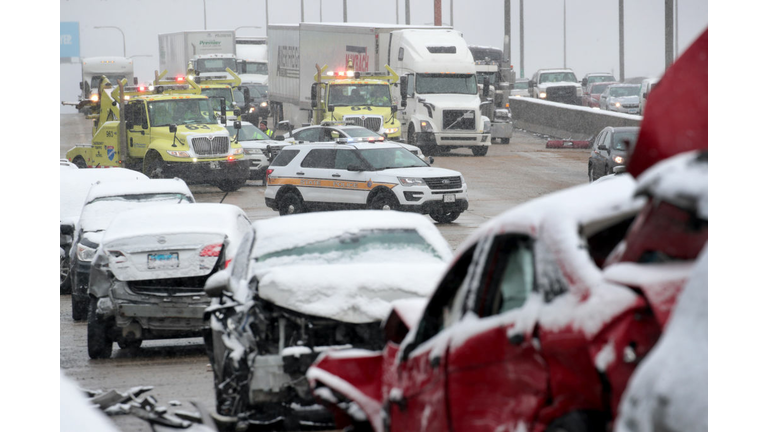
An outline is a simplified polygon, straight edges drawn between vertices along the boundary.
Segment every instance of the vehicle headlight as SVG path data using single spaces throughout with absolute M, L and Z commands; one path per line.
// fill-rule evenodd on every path
M 620 102 L 616 102 L 615 105 L 617 107 L 621 107 L 621 106 Z
M 612 159 L 617 163 L 620 164 L 624 163 L 624 158 L 621 156 L 616 156 Z
M 253 113 L 255 111 L 255 107 L 251 107 L 248 112 L 251 113 Z
M 490 133 L 491 129 L 491 122 L 489 119 L 485 119 L 484 121 L 483 119 L 483 133 L 485 134 Z
M 244 149 L 245 153 L 245 154 L 249 155 L 256 154 L 263 154 L 264 152 L 263 150 L 259 149 Z
M 384 133 L 388 134 L 392 134 L 398 132 L 399 130 L 399 128 L 397 127 L 393 128 L 386 128 L 384 131 Z
M 233 148 L 232 150 L 232 154 L 235 155 L 239 155 L 244 153 L 244 149 L 241 147 L 239 148 Z
M 547 95 L 546 92 L 540 92 L 539 97 L 543 99 L 545 99 Z
M 583 91 L 582 87 L 578 86 L 580 87 L 577 87 L 577 96 L 583 96 Z
M 424 186 L 425 184 L 424 180 L 422 178 L 406 177 L 398 177 L 399 182 L 400 180 L 401 185 L 408 187 L 415 186 Z
M 262 107 L 265 108 L 268 106 L 268 102 L 264 101 L 260 103 L 261 108 Z
M 96 253 L 96 249 L 85 246 L 81 243 L 78 243 L 77 248 L 77 257 L 79 261 L 88 262 L 92 261 Z
M 464 177 L 462 176 L 464 175 L 460 176 L 461 181 L 462 185 L 466 185 L 466 182 Z
M 185 151 L 167 151 L 168 154 L 175 157 L 186 158 L 190 157 L 189 153 Z
M 431 123 L 428 121 L 421 121 L 420 124 L 421 130 L 424 132 L 432 132 L 433 130 Z

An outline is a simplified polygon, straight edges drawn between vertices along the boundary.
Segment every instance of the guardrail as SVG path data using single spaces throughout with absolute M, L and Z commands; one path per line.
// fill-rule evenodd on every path
M 565 139 L 586 140 L 600 132 L 604 127 L 639 126 L 642 120 L 641 116 L 610 112 L 586 107 L 563 104 L 530 98 L 516 97 L 509 97 L 509 103 L 512 119 L 515 127 L 528 131 Z

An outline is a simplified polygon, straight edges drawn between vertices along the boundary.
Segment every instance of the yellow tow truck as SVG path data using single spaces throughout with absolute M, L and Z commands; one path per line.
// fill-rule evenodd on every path
M 175 93 L 201 94 L 212 99 L 216 99 L 223 100 L 226 108 L 226 116 L 229 121 L 241 120 L 241 114 L 239 113 L 235 103 L 234 88 L 238 88 L 241 83 L 240 77 L 233 71 L 229 68 L 225 68 L 229 76 L 224 75 L 216 76 L 196 76 L 190 64 L 186 76 L 179 76 L 172 80 L 163 80 L 168 71 L 157 74 L 153 83 L 154 86 L 170 85 L 188 83 L 188 91 L 180 90 L 175 91 Z M 214 102 L 214 107 L 220 107 L 220 102 Z M 221 113 L 216 113 L 217 118 Z
M 398 140 L 401 136 L 401 125 L 396 115 L 398 108 L 392 101 L 391 92 L 392 84 L 400 81 L 398 76 L 387 64 L 385 67 L 388 73 L 380 72 L 364 72 L 354 71 L 350 63 L 346 71 L 326 72 L 327 64 L 321 68 L 317 64 L 311 91 L 311 104 L 313 111 L 313 124 L 336 124 L 340 122 L 349 125 L 361 126 L 388 137 L 393 140 Z
M 144 93 L 125 86 L 125 80 L 112 90 L 101 85 L 99 118 L 94 121 L 95 131 L 90 145 L 77 145 L 67 152 L 66 159 L 80 167 L 123 167 L 140 171 L 152 178 L 166 178 L 179 177 L 191 184 L 206 183 L 214 185 L 227 192 L 237 190 L 245 184 L 249 175 L 248 162 L 244 158 L 242 145 L 231 139 L 228 131 L 221 123 L 226 124 L 226 116 L 217 121 L 213 100 L 199 94 L 190 94 L 190 87 L 200 89 L 194 81 L 188 78 L 187 85 L 181 86 L 161 84 Z

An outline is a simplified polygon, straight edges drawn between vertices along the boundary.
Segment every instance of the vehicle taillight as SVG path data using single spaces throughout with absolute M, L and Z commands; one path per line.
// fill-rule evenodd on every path
M 177 76 L 176 79 L 177 82 L 183 82 L 184 80 L 184 76 Z
M 206 246 L 201 250 L 201 251 L 199 255 L 201 257 L 218 257 L 223 246 L 223 244 L 214 244 Z
M 267 178 L 268 177 L 272 174 L 274 170 L 272 169 L 267 169 L 266 174 Z
M 139 86 L 138 90 L 140 91 L 138 92 L 143 92 L 147 89 L 143 86 Z

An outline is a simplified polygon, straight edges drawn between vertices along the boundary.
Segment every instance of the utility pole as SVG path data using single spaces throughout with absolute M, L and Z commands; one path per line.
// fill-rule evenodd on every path
M 406 25 L 410 25 L 410 0 L 405 0 L 405 23 Z
M 400 25 L 399 16 L 399 4 L 400 0 L 395 0 L 396 6 L 396 24 Z
M 678 8 L 679 0 L 675 0 L 674 4 L 675 4 L 674 16 L 675 18 L 675 28 L 674 32 L 675 36 L 675 57 L 676 59 L 679 55 L 679 28 L 678 21 L 679 17 L 678 12 Z
M 519 4 L 520 10 L 519 14 L 520 26 L 520 76 L 521 78 L 525 77 L 524 72 L 524 0 L 519 0 Z
M 563 24 L 564 28 L 563 33 L 563 59 L 564 57 L 563 63 L 565 69 L 567 67 L 566 58 L 567 49 L 566 48 L 566 43 L 567 39 L 566 34 L 566 0 L 563 0 Z
M 300 6 L 301 13 L 300 22 L 304 22 L 304 0 L 301 0 L 300 4 L 301 8 Z
M 268 30 L 269 20 L 269 15 L 268 6 L 269 0 L 265 0 L 265 8 L 266 8 L 265 12 L 266 26 Z
M 503 60 L 504 64 L 503 67 L 508 68 L 511 64 L 511 0 L 504 0 L 504 35 L 503 56 Z
M 322 5 L 322 0 L 320 0 L 320 22 L 323 22 L 322 13 L 323 6 Z
M 347 12 L 347 0 L 343 0 L 343 22 L 345 22 L 346 23 L 348 19 Z
M 206 0 L 203 0 L 204 10 L 204 29 L 207 30 L 207 19 L 206 4 Z
M 454 18 L 454 0 L 450 0 L 450 18 L 451 26 L 454 27 L 455 27 Z
M 624 0 L 619 0 L 619 56 L 620 82 L 623 82 L 625 78 L 624 61 Z
M 665 70 L 671 65 L 674 59 L 673 52 L 673 0 L 665 0 Z
M 442 26 L 442 9 L 441 0 L 434 0 L 434 19 L 433 21 L 435 26 Z

